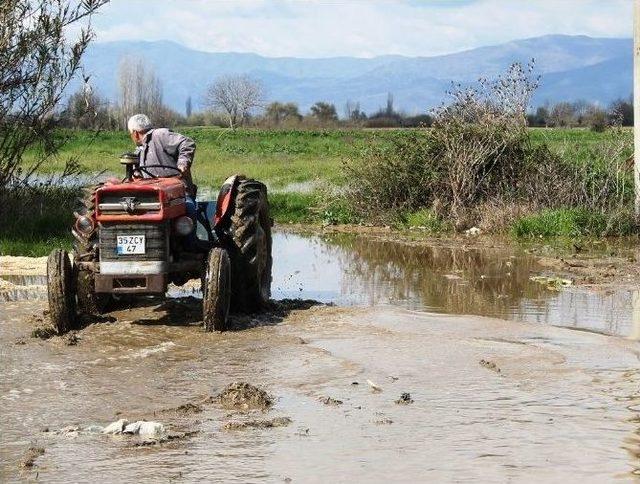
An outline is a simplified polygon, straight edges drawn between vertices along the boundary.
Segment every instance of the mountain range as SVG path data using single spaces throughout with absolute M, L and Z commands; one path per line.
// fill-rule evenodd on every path
M 186 97 L 191 96 L 197 110 L 207 86 L 222 74 L 247 74 L 263 81 L 268 101 L 296 102 L 304 113 L 316 101 L 334 102 L 340 113 L 347 100 L 359 102 L 362 110 L 370 113 L 385 105 L 388 93 L 393 93 L 396 108 L 410 114 L 425 112 L 441 103 L 452 82 L 465 84 L 474 82 L 480 77 L 491 78 L 506 70 L 510 64 L 517 61 L 525 63 L 535 58 L 536 72 L 542 75 L 541 84 L 533 100 L 534 106 L 550 102 L 584 100 L 605 105 L 618 98 L 628 98 L 632 91 L 633 39 L 599 38 L 580 36 L 550 35 L 479 48 L 447 55 L 428 57 L 410 57 L 391 55 L 369 58 L 341 57 L 312 59 L 291 57 L 271 58 L 249 53 L 211 53 L 193 50 L 171 41 L 126 41 L 95 43 L 90 46 L 84 57 L 85 72 L 91 76 L 91 84 L 102 95 L 113 101 L 117 100 L 117 73 L 120 60 L 127 56 L 138 57 L 154 69 L 162 83 L 165 103 L 179 112 L 184 112 Z

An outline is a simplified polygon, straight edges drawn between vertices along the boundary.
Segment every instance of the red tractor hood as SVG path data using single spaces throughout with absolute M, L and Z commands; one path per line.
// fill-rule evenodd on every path
M 96 218 L 98 222 L 152 222 L 173 219 L 186 213 L 185 202 L 185 186 L 179 178 L 172 177 L 168 178 L 144 179 L 104 185 L 96 191 Z

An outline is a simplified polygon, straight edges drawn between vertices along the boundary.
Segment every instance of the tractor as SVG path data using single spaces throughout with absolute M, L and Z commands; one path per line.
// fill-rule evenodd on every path
M 47 260 L 48 294 L 50 318 L 59 335 L 77 327 L 84 316 L 103 314 L 113 300 L 128 295 L 164 296 L 170 283 L 180 286 L 193 279 L 200 279 L 203 299 L 203 325 L 205 331 L 225 331 L 230 311 L 253 312 L 263 307 L 270 298 L 272 258 L 271 251 L 271 221 L 266 186 L 258 181 L 238 175 L 228 178 L 222 186 L 216 202 L 197 202 L 197 217 L 187 215 L 185 186 L 177 169 L 175 176 L 156 177 L 147 170 L 156 166 L 140 166 L 137 154 L 129 153 L 121 156 L 120 161 L 126 169 L 126 177 L 85 188 L 74 213 L 75 221 L 71 230 L 74 239 L 72 259 L 64 249 L 53 249 Z

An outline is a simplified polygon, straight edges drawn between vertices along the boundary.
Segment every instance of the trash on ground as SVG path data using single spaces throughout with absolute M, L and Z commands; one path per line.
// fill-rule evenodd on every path
M 379 425 L 389 425 L 393 423 L 393 420 L 392 420 L 388 418 L 384 418 L 382 419 L 376 420 L 375 419 L 374 424 Z
M 129 421 L 125 419 L 120 419 L 120 420 L 113 422 L 102 429 L 102 434 L 121 434 L 129 423 Z
M 546 286 L 549 290 L 559 290 L 564 287 L 568 287 L 573 285 L 573 281 L 569 279 L 559 278 L 561 277 L 536 276 L 531 276 L 530 280 Z
M 373 392 L 378 393 L 376 392 L 381 392 L 383 391 L 382 388 L 373 382 L 371 380 L 367 379 L 367 384 L 369 385 Z
M 343 401 L 341 400 L 330 397 L 322 397 L 324 398 L 320 398 L 320 400 L 323 404 L 333 406 L 337 406 L 343 404 Z
M 491 361 L 483 359 L 481 359 L 479 363 L 482 366 L 488 369 L 497 373 L 501 373 L 501 369 L 499 368 L 497 364 Z
M 481 229 L 477 227 L 472 227 L 472 228 L 465 230 L 464 233 L 467 236 L 477 236 L 481 234 Z
M 20 466 L 24 468 L 31 468 L 35 466 L 35 460 L 41 456 L 45 453 L 45 448 L 31 445 L 25 452 L 20 462 Z
M 122 433 L 125 434 L 147 436 L 159 436 L 165 433 L 165 429 L 164 425 L 158 422 L 148 421 L 137 421 L 130 424 L 125 427 Z

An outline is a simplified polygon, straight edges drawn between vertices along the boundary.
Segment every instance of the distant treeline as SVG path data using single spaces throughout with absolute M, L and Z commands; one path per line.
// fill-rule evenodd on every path
M 620 99 L 613 102 L 607 107 L 585 101 L 567 102 L 561 102 L 554 104 L 547 104 L 538 108 L 535 112 L 528 115 L 527 119 L 529 126 L 536 127 L 586 127 L 596 131 L 602 131 L 608 126 L 633 126 L 634 121 L 633 110 L 633 101 L 631 97 L 627 100 Z
M 388 94 L 386 104 L 373 113 L 365 113 L 356 101 L 347 101 L 339 112 L 335 104 L 319 100 L 306 112 L 301 112 L 298 105 L 292 102 L 267 101 L 264 88 L 260 81 L 249 76 L 237 75 L 222 76 L 211 83 L 201 95 L 200 110 L 194 110 L 192 96 L 186 98 L 184 114 L 171 109 L 164 104 L 162 85 L 152 68 L 145 65 L 141 59 L 125 58 L 120 64 L 118 76 L 119 95 L 116 103 L 109 102 L 86 86 L 70 96 L 65 107 L 58 112 L 56 118 L 61 127 L 87 129 L 112 129 L 125 128 L 128 117 L 139 112 L 147 113 L 157 126 L 213 126 L 228 127 L 251 126 L 263 128 L 289 128 L 356 127 L 367 128 L 430 127 L 433 121 L 431 111 L 415 114 L 407 114 L 396 108 L 392 93 Z M 585 101 L 548 103 L 538 108 L 526 117 L 530 127 L 587 127 L 599 132 L 612 125 L 633 126 L 633 101 L 620 99 L 606 107 Z

